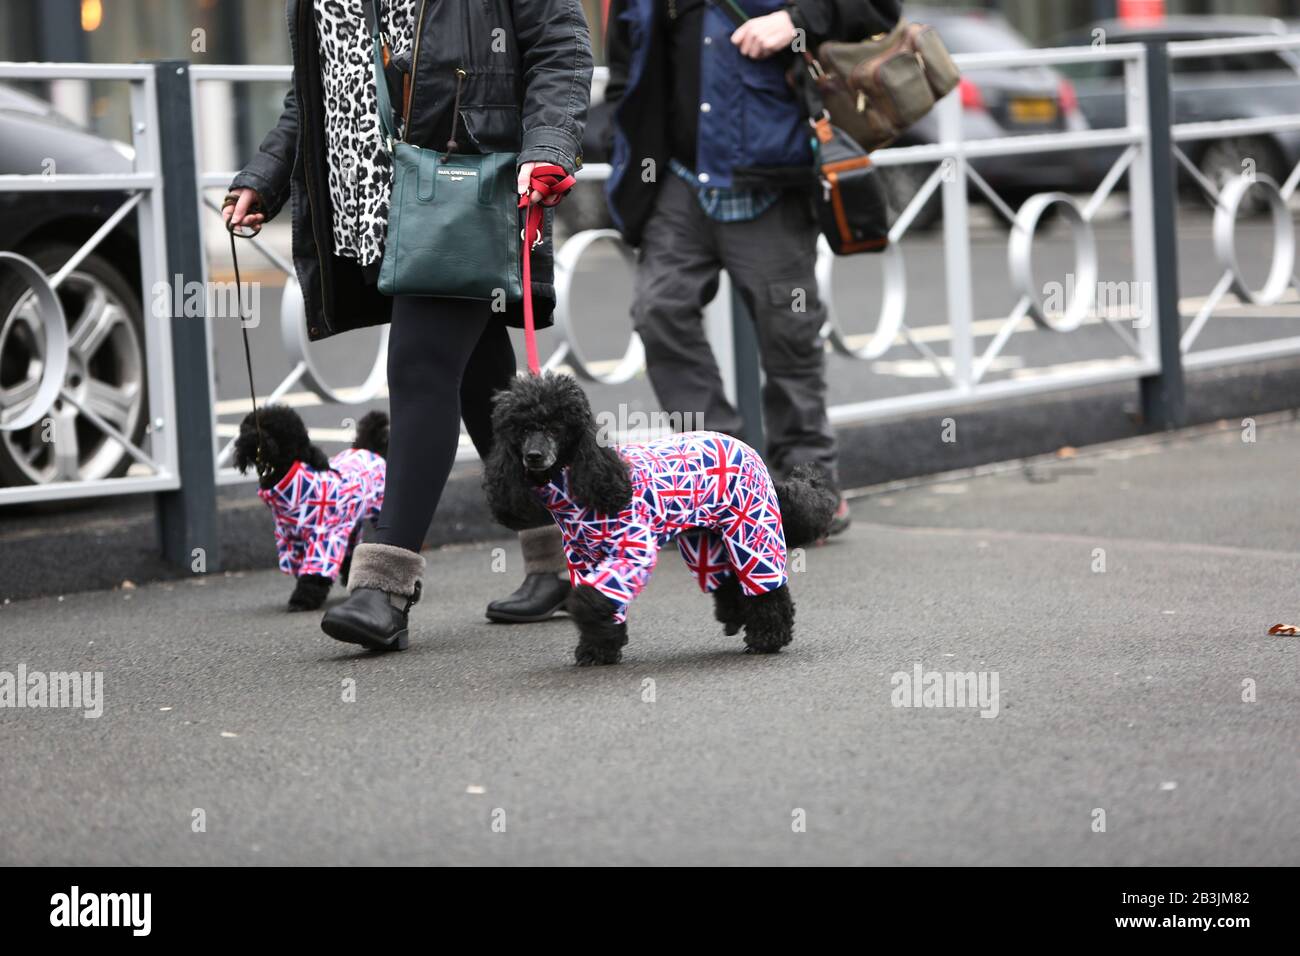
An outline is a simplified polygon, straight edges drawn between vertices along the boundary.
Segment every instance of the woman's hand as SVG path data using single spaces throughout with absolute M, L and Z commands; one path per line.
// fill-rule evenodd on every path
M 240 188 L 230 190 L 227 194 L 239 197 L 234 204 L 226 205 L 222 210 L 223 218 L 228 226 L 233 223 L 233 227 L 246 227 L 255 231 L 260 229 L 265 220 L 265 216 L 261 211 L 249 212 L 255 205 L 260 209 L 262 205 L 260 195 L 253 188 Z
M 518 170 L 517 185 L 517 193 L 522 196 L 528 189 L 530 183 L 533 170 L 538 164 L 537 162 L 528 162 L 521 164 Z M 535 203 L 541 201 L 542 197 L 541 193 L 534 189 L 531 193 L 530 201 Z
M 758 60 L 765 59 L 790 46 L 797 35 L 796 29 L 788 12 L 783 10 L 774 13 L 749 19 L 731 34 L 731 41 L 745 57 Z

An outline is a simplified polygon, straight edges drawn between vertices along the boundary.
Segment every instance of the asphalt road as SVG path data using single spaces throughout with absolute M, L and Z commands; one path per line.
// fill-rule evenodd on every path
M 0 607 L 0 671 L 102 671 L 105 709 L 98 720 L 65 710 L 0 709 L 0 864 L 379 863 L 1300 864 L 1300 638 L 1268 637 L 1269 624 L 1300 623 L 1300 558 L 1294 493 L 1300 424 L 1266 419 L 1250 444 L 1236 428 L 1162 445 L 1143 440 L 989 475 L 878 492 L 857 500 L 852 530 L 809 554 L 792 586 L 799 609 L 795 644 L 777 657 L 750 657 L 720 631 L 677 559 L 667 555 L 635 611 L 624 665 L 580 670 L 569 662 L 574 638 L 567 620 L 526 627 L 491 626 L 480 618 L 483 604 L 516 581 L 515 546 L 506 542 L 507 573 L 492 573 L 492 544 L 431 553 L 427 599 L 415 609 L 413 647 L 403 655 L 369 656 L 324 638 L 313 615 L 284 615 L 288 579 L 271 571 L 19 602 Z M 975 708 L 893 707 L 892 674 L 924 670 L 998 675 L 998 715 L 985 720 Z

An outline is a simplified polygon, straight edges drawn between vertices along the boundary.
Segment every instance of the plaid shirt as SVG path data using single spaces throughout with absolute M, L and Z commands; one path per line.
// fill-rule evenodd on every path
M 728 223 L 750 221 L 757 218 L 774 204 L 780 197 L 780 190 L 758 190 L 708 187 L 701 184 L 694 173 L 677 160 L 670 159 L 670 169 L 695 190 L 701 206 L 707 217 L 717 222 Z

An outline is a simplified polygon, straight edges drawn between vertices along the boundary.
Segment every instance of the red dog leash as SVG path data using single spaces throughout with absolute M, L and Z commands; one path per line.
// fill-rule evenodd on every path
M 540 365 L 537 352 L 531 286 L 531 247 L 541 242 L 541 229 L 545 207 L 556 205 L 573 186 L 576 181 L 574 176 L 565 172 L 562 167 L 552 164 L 537 164 L 532 171 L 528 190 L 519 197 L 518 207 L 527 209 L 522 236 L 522 285 L 525 340 L 528 365 L 531 374 L 540 375 Z M 531 202 L 531 196 L 535 190 L 542 198 L 536 203 Z

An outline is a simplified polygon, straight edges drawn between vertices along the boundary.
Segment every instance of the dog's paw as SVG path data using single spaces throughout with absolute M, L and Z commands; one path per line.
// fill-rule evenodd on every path
M 715 619 L 724 625 L 724 632 L 728 637 L 736 635 L 744 625 L 743 599 L 738 582 L 734 576 L 728 576 L 713 593 Z
M 792 642 L 792 634 L 788 632 L 782 633 L 753 633 L 751 629 L 747 629 L 744 639 L 746 653 L 755 654 L 772 654 L 779 653 L 781 649 Z
M 620 648 L 603 647 L 587 643 L 579 643 L 575 649 L 574 655 L 576 665 L 581 667 L 617 664 L 621 662 L 622 652 Z
M 319 609 L 324 603 L 331 589 L 332 581 L 324 576 L 316 575 L 303 575 L 297 579 L 297 583 L 288 601 L 287 610 L 291 612 L 310 611 Z

